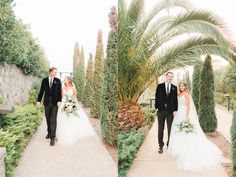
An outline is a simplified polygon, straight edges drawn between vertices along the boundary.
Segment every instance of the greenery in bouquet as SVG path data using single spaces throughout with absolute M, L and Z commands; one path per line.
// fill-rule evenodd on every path
M 71 113 L 72 114 L 76 116 L 79 116 L 78 111 L 79 109 L 77 101 L 72 97 L 74 96 L 70 96 L 65 94 L 65 99 L 63 101 L 62 111 L 66 113 L 68 117 Z
M 194 132 L 194 125 L 188 121 L 184 121 L 180 122 L 178 125 L 177 123 L 178 132 L 190 133 Z

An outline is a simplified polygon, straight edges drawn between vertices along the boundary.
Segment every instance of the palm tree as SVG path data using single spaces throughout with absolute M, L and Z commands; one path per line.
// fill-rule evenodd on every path
M 236 63 L 236 57 L 234 52 L 234 48 L 231 41 L 225 37 L 225 27 L 223 21 L 213 13 L 205 10 L 197 10 L 186 0 L 160 0 L 148 13 L 144 12 L 144 6 L 145 0 L 132 0 L 128 7 L 126 0 L 119 0 L 119 5 L 118 44 L 118 81 L 119 129 L 124 131 L 128 130 L 141 128 L 144 124 L 144 118 L 142 114 L 142 110 L 138 102 L 140 96 L 151 83 L 156 80 L 156 75 L 160 76 L 170 69 L 193 64 L 199 61 L 200 55 L 211 54 L 220 55 L 232 63 Z M 171 15 L 171 10 L 175 7 L 183 9 L 175 15 Z

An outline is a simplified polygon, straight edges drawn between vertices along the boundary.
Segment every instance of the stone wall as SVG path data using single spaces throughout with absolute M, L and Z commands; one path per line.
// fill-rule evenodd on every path
M 38 77 L 24 75 L 23 72 L 14 65 L 9 65 L 1 62 L 0 65 L 0 96 L 4 99 L 4 103 L 12 105 L 16 103 L 22 103 L 26 102 L 28 98 L 28 94 L 30 89 L 34 83 L 39 81 Z

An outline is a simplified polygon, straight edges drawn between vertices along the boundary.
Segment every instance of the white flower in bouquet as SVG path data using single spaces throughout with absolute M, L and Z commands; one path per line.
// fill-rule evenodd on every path
M 78 111 L 79 107 L 78 109 L 78 104 L 77 102 L 73 100 L 73 97 L 66 95 L 65 94 L 65 98 L 63 104 L 62 111 L 65 112 L 69 117 L 69 114 L 73 114 L 77 116 L 78 117 L 79 117 L 78 115 Z
M 190 133 L 194 132 L 194 125 L 188 121 L 184 121 L 180 122 L 178 125 L 177 123 L 178 132 Z

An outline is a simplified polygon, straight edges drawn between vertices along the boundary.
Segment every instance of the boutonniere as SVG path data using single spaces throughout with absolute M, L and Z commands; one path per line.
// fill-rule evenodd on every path
M 173 92 L 175 89 L 173 86 L 172 88 Z
M 53 84 L 56 84 L 57 82 L 58 81 L 54 81 Z

